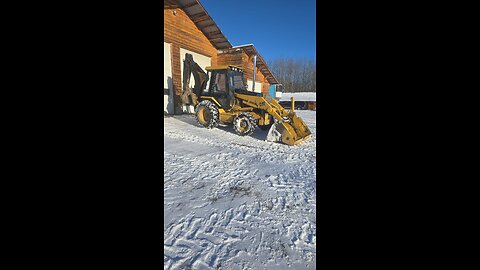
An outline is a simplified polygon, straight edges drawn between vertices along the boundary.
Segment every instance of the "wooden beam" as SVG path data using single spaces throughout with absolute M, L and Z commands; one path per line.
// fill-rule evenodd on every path
M 196 23 L 210 19 L 210 17 L 206 15 L 205 17 L 200 17 L 196 19 L 193 20 L 194 23 Z
M 193 14 L 189 14 L 188 16 L 192 19 L 194 19 L 202 17 L 206 15 L 207 14 L 203 11 L 201 11 L 201 12 Z
M 225 38 L 224 35 L 220 34 L 216 34 L 218 35 L 207 36 L 207 37 L 209 40 L 212 39 Z
M 208 27 L 217 25 L 214 23 L 216 22 L 212 22 L 212 23 L 204 25 L 203 27 L 202 25 L 202 28 L 199 29 L 201 30 Z
M 228 47 L 228 44 L 227 42 L 211 42 L 211 43 L 216 45 L 214 46 L 221 46 L 219 47 L 223 46 L 227 46 L 227 47 L 223 47 L 225 48 L 229 48 Z M 219 45 L 217 44 L 222 44 L 225 43 L 225 45 Z
M 199 4 L 195 1 L 196 2 L 194 2 L 190 4 L 188 4 L 182 7 L 183 8 L 188 8 Z
M 205 34 L 212 35 L 212 36 L 221 34 L 221 31 L 213 31 L 211 32 L 205 32 Z
M 209 38 L 210 41 L 215 40 L 221 39 L 225 39 L 225 37 L 221 36 L 219 37 L 213 38 Z

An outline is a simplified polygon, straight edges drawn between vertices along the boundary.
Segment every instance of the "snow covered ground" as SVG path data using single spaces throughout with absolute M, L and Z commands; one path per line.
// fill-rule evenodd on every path
M 232 126 L 222 127 L 210 130 L 201 127 L 197 124 L 193 115 L 181 115 L 165 118 L 164 136 L 164 269 L 315 269 L 316 263 L 316 121 L 315 111 L 297 111 L 312 131 L 312 138 L 296 146 L 291 146 L 263 141 L 268 133 L 258 128 L 251 136 L 241 137 L 234 133 Z

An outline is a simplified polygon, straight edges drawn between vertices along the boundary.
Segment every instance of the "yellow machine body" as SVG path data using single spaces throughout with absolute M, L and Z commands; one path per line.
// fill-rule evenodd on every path
M 189 96 L 194 106 L 205 100 L 209 100 L 218 107 L 218 118 L 220 122 L 227 123 L 233 123 L 237 116 L 246 112 L 254 118 L 258 126 L 267 126 L 272 125 L 269 133 L 275 130 L 277 136 L 275 141 L 280 141 L 288 145 L 295 145 L 303 141 L 311 136 L 311 132 L 302 119 L 295 114 L 294 109 L 294 100 L 292 96 L 292 106 L 290 111 L 285 110 L 277 101 L 268 95 L 254 94 L 245 90 L 239 91 L 235 90 L 231 96 L 233 104 L 226 109 L 213 95 L 206 95 L 200 92 L 207 87 L 206 82 L 200 87 L 196 87 L 196 91 L 192 91 L 188 88 L 186 88 L 183 95 L 186 100 Z M 223 70 L 233 72 L 238 72 L 244 74 L 240 67 L 228 66 L 207 67 L 206 70 L 210 72 L 217 72 Z M 185 67 L 191 67 L 196 70 L 196 74 L 203 72 L 199 67 L 198 68 L 192 59 L 190 65 Z M 206 122 L 206 118 L 202 116 L 199 122 Z M 189 85 L 188 80 L 183 83 Z M 204 109 L 199 111 L 204 114 Z
M 292 108 L 290 112 L 286 110 L 274 99 L 270 97 L 263 97 L 235 93 L 236 103 L 230 110 L 226 111 L 222 108 L 220 104 L 214 97 L 208 96 L 201 96 L 200 100 L 209 99 L 219 106 L 219 111 L 220 121 L 226 123 L 232 123 L 235 117 L 242 112 L 249 112 L 257 120 L 259 125 L 266 125 L 273 124 L 272 120 L 270 116 L 277 120 L 278 125 L 276 127 L 277 131 L 281 134 L 281 141 L 288 145 L 295 145 L 303 141 L 311 136 L 311 132 L 302 119 L 295 114 L 294 109 L 294 101 L 292 96 Z M 256 109 L 260 109 L 260 114 Z

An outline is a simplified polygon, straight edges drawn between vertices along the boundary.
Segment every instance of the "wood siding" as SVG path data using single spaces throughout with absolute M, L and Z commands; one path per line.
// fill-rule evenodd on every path
M 236 51 L 227 53 L 222 53 L 218 55 L 218 65 L 234 65 L 242 67 L 244 71 L 245 80 L 253 80 L 253 58 L 248 56 L 243 50 Z M 269 93 L 269 89 L 270 85 L 268 81 L 260 71 L 257 66 L 256 81 L 262 83 L 262 93 Z
M 181 113 L 182 106 L 180 97 L 181 93 L 181 65 L 180 48 L 188 50 L 211 58 L 211 65 L 234 65 L 241 66 L 245 73 L 245 80 L 253 80 L 253 59 L 242 50 L 235 52 L 223 54 L 218 54 L 217 50 L 207 38 L 197 27 L 188 16 L 183 9 L 174 6 L 176 1 L 166 1 L 169 3 L 164 5 L 164 41 L 171 44 L 172 87 L 174 95 L 174 108 L 176 114 Z M 262 83 L 262 93 L 268 93 L 270 85 L 261 72 L 257 69 L 256 81 Z
M 185 12 L 180 8 L 173 8 L 169 9 L 164 9 L 164 41 L 172 44 L 171 50 L 172 56 L 172 72 L 173 90 L 175 94 L 174 99 L 175 112 L 178 113 L 181 106 L 180 93 L 181 95 L 181 65 L 184 63 L 180 63 L 180 48 L 182 48 L 210 57 L 212 61 L 211 65 L 217 65 L 217 50 L 191 20 Z

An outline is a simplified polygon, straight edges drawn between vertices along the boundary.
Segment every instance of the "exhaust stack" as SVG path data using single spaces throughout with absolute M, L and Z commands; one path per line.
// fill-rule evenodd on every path
M 257 56 L 255 53 L 253 60 L 253 76 L 252 89 L 253 93 L 255 90 L 256 74 L 256 68 Z

